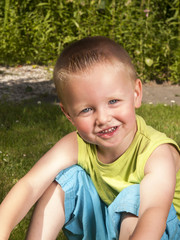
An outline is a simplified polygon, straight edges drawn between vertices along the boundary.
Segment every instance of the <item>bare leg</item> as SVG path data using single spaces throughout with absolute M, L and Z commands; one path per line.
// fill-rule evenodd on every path
M 34 211 L 28 231 L 26 240 L 53 240 L 57 237 L 59 232 L 62 228 L 64 224 L 65 220 L 64 205 L 64 193 L 60 185 L 55 182 L 53 182 L 46 191 L 40 199 L 37 204 Z
M 132 214 L 128 213 L 123 213 L 122 216 L 122 218 L 120 230 L 119 240 L 128 240 L 131 235 L 135 229 L 136 226 L 138 221 L 138 217 Z

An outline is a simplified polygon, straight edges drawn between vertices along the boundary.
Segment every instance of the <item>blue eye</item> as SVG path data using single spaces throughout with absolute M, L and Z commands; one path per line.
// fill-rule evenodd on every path
M 114 104 L 118 102 L 120 100 L 114 99 L 112 100 L 111 101 L 110 99 L 109 104 Z
M 92 110 L 91 108 L 86 108 L 81 111 L 82 113 L 86 113 Z

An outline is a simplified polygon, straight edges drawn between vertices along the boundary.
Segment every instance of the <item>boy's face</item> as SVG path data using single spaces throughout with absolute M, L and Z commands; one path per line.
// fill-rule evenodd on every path
M 141 83 L 138 78 L 134 84 L 130 79 L 127 70 L 124 68 L 118 69 L 109 64 L 98 64 L 84 73 L 73 75 L 71 77 L 64 89 L 64 105 L 61 104 L 62 109 L 67 117 L 77 129 L 81 137 L 88 142 L 97 145 L 97 149 L 101 150 L 110 149 L 114 150 L 118 147 L 118 154 L 121 155 L 130 145 L 134 137 L 136 130 L 135 108 L 140 107 L 141 103 L 142 92 Z

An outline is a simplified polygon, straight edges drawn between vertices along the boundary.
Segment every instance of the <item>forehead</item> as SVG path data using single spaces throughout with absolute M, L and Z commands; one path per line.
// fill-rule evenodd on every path
M 127 80 L 131 80 L 131 77 L 129 73 L 128 68 L 124 63 L 120 62 L 115 59 L 111 58 L 111 60 L 107 60 L 100 62 L 95 63 L 81 70 L 74 72 L 70 72 L 67 77 L 66 79 L 69 84 L 74 80 L 72 79 L 78 79 L 82 78 L 87 79 L 92 77 L 90 76 L 98 75 L 102 75 L 105 70 L 107 74 L 108 73 L 111 73 L 112 75 L 117 73 L 121 74 L 125 72 L 127 73 Z
M 132 80 L 127 67 L 122 63 L 116 60 L 112 59 L 111 62 L 107 62 L 97 63 L 83 70 L 76 73 L 71 73 L 69 77 L 68 84 L 68 85 L 74 82 L 75 80 L 78 84 L 78 80 L 79 80 L 79 84 L 82 84 L 84 82 L 88 82 L 89 86 L 90 86 L 94 83 L 100 84 L 99 83 L 101 82 L 102 84 L 108 81 L 106 80 L 109 80 L 112 84 L 113 82 L 113 81 L 118 79 L 120 83 L 123 79 L 124 83 L 132 82 L 131 83 L 131 84 L 135 81 L 132 81 Z
M 106 64 L 97 64 L 89 68 L 84 71 L 70 75 L 68 80 L 64 85 L 64 90 L 63 88 L 64 95 L 64 99 L 68 100 L 67 99 L 67 97 L 74 95 L 74 96 L 81 97 L 77 95 L 92 94 L 92 93 L 99 96 L 105 94 L 103 95 L 108 94 L 112 91 L 120 91 L 122 92 L 127 90 L 133 86 L 132 82 L 128 73 L 128 72 L 124 66 L 125 65 L 110 64 L 104 63 Z

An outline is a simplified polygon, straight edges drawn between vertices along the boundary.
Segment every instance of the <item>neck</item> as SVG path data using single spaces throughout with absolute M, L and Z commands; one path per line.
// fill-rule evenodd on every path
M 115 161 L 120 157 L 118 153 L 117 156 L 115 153 L 110 151 L 109 152 L 105 152 L 98 149 L 100 148 L 97 148 L 97 152 L 98 160 L 103 163 L 105 164 L 109 164 Z

